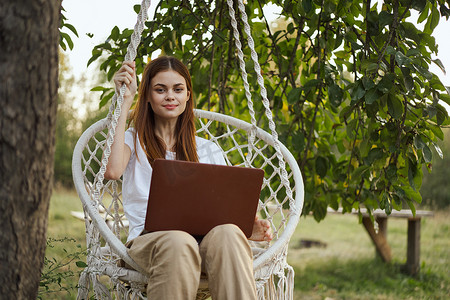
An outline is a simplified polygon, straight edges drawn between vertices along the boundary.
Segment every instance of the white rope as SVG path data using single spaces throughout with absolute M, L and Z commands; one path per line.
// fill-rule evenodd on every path
M 106 167 L 111 153 L 111 147 L 114 141 L 116 126 L 121 113 L 121 109 L 123 102 L 123 96 L 127 87 L 124 83 L 117 94 L 117 92 L 113 96 L 111 105 L 107 117 L 110 121 L 108 133 L 106 140 L 106 145 L 99 173 L 98 172 L 94 193 L 94 202 L 97 206 L 101 190 L 103 186 L 104 175 L 106 171 Z M 125 57 L 125 61 L 133 61 L 136 56 L 138 46 L 140 42 L 142 33 L 144 29 L 145 21 L 148 15 L 148 9 L 152 1 L 148 0 L 143 0 L 141 4 L 141 8 L 137 18 L 137 22 L 134 28 L 134 32 L 131 36 L 131 40 Z
M 254 108 L 250 88 L 247 77 L 247 73 L 245 67 L 244 55 L 242 49 L 242 45 L 240 41 L 239 32 L 237 29 L 237 22 L 235 16 L 235 11 L 233 7 L 233 0 L 228 0 L 227 3 L 229 8 L 229 12 L 231 20 L 231 24 L 233 28 L 233 32 L 235 43 L 237 49 L 239 60 L 239 65 L 241 70 L 242 78 L 244 83 L 245 95 L 247 99 L 247 102 L 251 119 L 252 129 L 249 136 L 249 144 L 247 157 L 246 162 L 247 166 L 251 165 L 251 162 L 254 148 L 254 144 L 256 132 L 256 121 Z
M 290 208 L 292 212 L 299 209 L 295 204 L 293 199 L 285 164 L 281 150 L 271 111 L 266 89 L 265 89 L 257 54 L 254 48 L 254 44 L 251 34 L 244 5 L 241 0 L 238 0 L 239 8 L 250 48 L 259 87 L 260 85 L 262 101 L 265 108 L 265 113 L 268 119 L 273 141 L 273 145 L 276 151 L 276 156 L 279 162 L 279 170 L 274 170 L 274 172 L 279 172 L 281 176 L 281 183 L 285 188 L 287 196 L 290 202 Z M 101 163 L 100 170 L 96 176 L 93 194 L 93 204 L 98 207 L 101 197 L 100 193 L 103 188 L 104 176 L 114 140 L 118 120 L 122 112 L 123 96 L 127 87 L 123 84 L 119 91 L 113 96 L 111 105 L 107 116 L 108 130 L 103 156 Z M 245 67 L 244 55 L 242 51 L 242 45 L 240 41 L 236 18 L 232 0 L 227 0 L 230 11 L 231 20 L 243 81 L 251 119 L 251 128 L 249 136 L 248 154 L 244 161 L 247 166 L 251 166 L 254 151 L 257 156 L 258 152 L 255 146 L 255 140 L 257 129 L 255 114 Z M 142 0 L 141 9 L 138 15 L 137 20 L 125 58 L 126 61 L 131 61 L 135 59 L 138 45 L 139 45 L 147 16 L 147 12 L 150 5 L 150 0 Z M 87 272 L 82 274 L 80 281 L 81 288 L 79 296 L 83 296 L 86 292 L 85 288 L 89 288 L 89 281 L 92 283 L 95 294 L 99 297 L 106 295 L 105 288 L 97 279 L 95 272 L 88 276 Z M 92 255 L 96 255 L 98 249 L 100 249 L 99 238 L 99 230 L 93 230 L 93 236 L 87 238 L 92 247 Z M 286 278 L 281 279 L 281 286 L 290 285 L 293 278 L 292 274 Z M 93 259 L 87 258 L 89 264 Z M 291 290 L 287 289 L 288 294 Z M 95 268 L 99 266 L 92 266 Z
M 279 144 L 278 135 L 276 131 L 276 127 L 273 119 L 269 101 L 267 97 L 267 91 L 264 85 L 264 80 L 261 74 L 261 68 L 258 61 L 258 56 L 254 47 L 254 41 L 252 37 L 247 15 L 245 11 L 245 7 L 242 0 L 238 0 L 238 6 L 241 13 L 241 19 L 244 24 L 244 30 L 247 36 L 248 45 L 251 51 L 251 55 L 254 65 L 254 70 L 257 76 L 257 81 L 260 87 L 260 92 L 263 104 L 265 108 L 265 113 L 268 120 L 273 140 L 277 158 L 278 158 L 281 175 L 281 181 L 286 190 L 286 193 L 289 199 L 290 208 L 295 211 L 299 209 L 295 205 L 294 199 L 292 195 L 292 191 L 290 187 L 285 162 L 283 158 Z M 256 127 L 256 120 L 254 114 L 253 103 L 247 79 L 247 73 L 245 69 L 245 62 L 243 56 L 242 47 L 237 26 L 237 22 L 235 16 L 235 11 L 233 7 L 233 0 L 227 0 L 235 42 L 238 52 L 238 56 L 240 63 L 241 72 L 244 83 L 245 92 L 251 117 L 251 122 L 254 127 Z
M 104 176 L 111 151 L 111 147 L 114 141 L 116 126 L 121 113 L 121 109 L 123 102 L 123 98 L 126 88 L 125 83 L 120 89 L 119 93 L 116 92 L 114 96 L 107 116 L 109 123 L 108 125 L 109 129 L 106 138 L 106 144 L 99 172 L 96 176 L 93 197 L 93 204 L 97 209 L 100 202 L 100 192 L 103 187 Z M 150 0 L 143 0 L 141 4 L 141 8 L 137 18 L 137 22 L 134 28 L 134 32 L 131 36 L 131 40 L 124 60 L 134 60 L 136 56 L 138 46 L 140 42 L 142 33 L 144 29 L 144 23 L 147 18 L 147 12 L 150 5 Z M 87 272 L 80 278 L 81 293 L 78 295 L 79 299 L 84 297 L 85 293 L 85 288 L 88 288 L 89 280 L 91 281 L 96 295 L 101 299 L 105 289 L 96 279 L 95 274 L 88 275 Z M 92 234 L 87 236 L 87 243 L 91 253 L 87 257 L 87 261 L 88 265 L 91 265 L 93 261 L 93 256 L 97 255 L 100 248 L 99 237 L 99 230 L 96 228 L 92 228 L 91 230 L 87 230 Z

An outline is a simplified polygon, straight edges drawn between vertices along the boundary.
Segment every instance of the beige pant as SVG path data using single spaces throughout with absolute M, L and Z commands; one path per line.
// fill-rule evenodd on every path
M 163 231 L 144 234 L 134 239 L 127 244 L 129 254 L 134 261 L 145 269 L 149 275 L 147 291 L 148 300 L 181 299 L 191 300 L 196 298 L 201 272 L 206 273 L 211 294 L 213 300 L 249 300 L 256 299 L 256 291 L 253 270 L 251 249 L 245 236 L 237 226 L 230 224 L 214 227 L 203 239 L 200 244 L 188 233 L 181 231 Z

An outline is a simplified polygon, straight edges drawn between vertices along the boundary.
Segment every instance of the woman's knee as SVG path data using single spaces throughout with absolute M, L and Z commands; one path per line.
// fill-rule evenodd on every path
M 246 237 L 240 228 L 233 224 L 223 224 L 215 227 L 207 234 L 200 245 L 200 252 L 205 264 L 205 269 L 209 265 L 213 264 L 217 261 L 222 262 L 220 263 L 226 262 L 232 265 L 240 265 L 245 263 L 246 265 L 252 261 L 252 254 L 250 246 Z
M 158 242 L 158 248 L 162 249 L 165 251 L 173 251 L 178 252 L 184 250 L 192 250 L 198 252 L 198 244 L 194 237 L 187 233 L 183 231 L 179 231 L 173 230 L 175 231 L 167 231 L 163 233 Z
M 236 243 L 248 243 L 247 239 L 245 235 L 239 227 L 233 224 L 222 224 L 224 225 L 219 225 L 210 230 L 210 232 L 204 237 L 211 242 L 215 244 L 220 245 L 227 247 L 228 246 L 232 247 L 236 245 Z

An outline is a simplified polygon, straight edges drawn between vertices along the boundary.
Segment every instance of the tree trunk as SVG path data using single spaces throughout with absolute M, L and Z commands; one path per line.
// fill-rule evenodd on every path
M 58 78 L 58 64 L 59 24 L 61 0 L 1 0 L 0 5 L 0 224 L 0 298 L 5 299 L 36 299 L 46 245 L 46 234 L 49 202 L 52 188 L 54 141 L 56 118 Z

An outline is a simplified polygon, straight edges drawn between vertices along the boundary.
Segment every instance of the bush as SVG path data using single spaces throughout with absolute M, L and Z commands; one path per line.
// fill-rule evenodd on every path
M 41 277 L 38 295 L 38 299 L 48 299 L 49 295 L 65 291 L 69 293 L 77 288 L 76 285 L 67 284 L 69 278 L 78 278 L 80 271 L 76 270 L 77 271 L 72 270 L 73 262 L 78 267 L 82 268 L 86 267 L 84 260 L 86 255 L 85 250 L 82 249 L 81 245 L 77 244 L 74 252 L 70 252 L 66 250 L 66 247 L 73 248 L 73 245 L 65 245 L 62 250 L 63 252 L 63 257 L 59 259 L 46 255 L 44 259 L 44 265 Z M 47 238 L 47 248 L 54 248 L 56 243 L 76 243 L 75 239 L 66 237 L 61 239 Z

